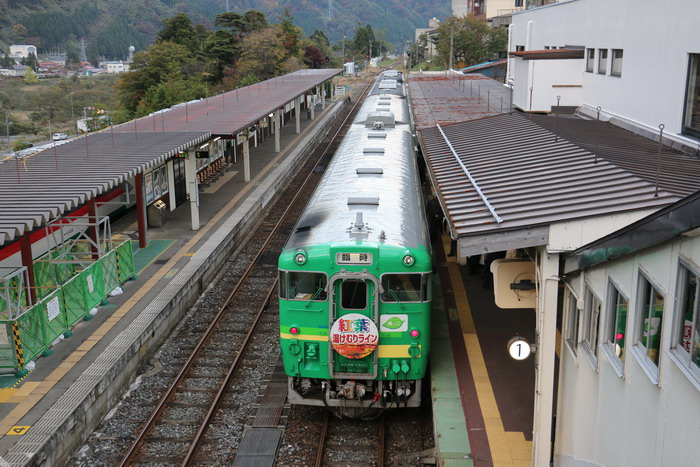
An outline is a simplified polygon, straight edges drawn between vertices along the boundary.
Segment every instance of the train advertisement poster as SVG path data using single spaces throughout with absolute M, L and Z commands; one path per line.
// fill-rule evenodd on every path
M 379 335 L 376 324 L 368 317 L 358 313 L 349 313 L 336 320 L 331 328 L 330 337 L 331 344 L 334 350 L 339 354 L 350 359 L 361 359 L 372 353 L 377 348 Z

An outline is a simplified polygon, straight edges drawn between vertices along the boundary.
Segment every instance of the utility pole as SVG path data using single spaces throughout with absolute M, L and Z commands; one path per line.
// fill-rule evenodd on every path
M 452 70 L 453 66 L 454 44 L 454 21 L 451 20 L 450 23 L 451 27 L 450 36 L 450 47 L 449 66 L 450 70 Z
M 344 67 L 345 61 L 345 49 L 346 37 L 344 33 L 343 38 L 342 51 L 343 63 L 342 61 Z
M 70 94 L 71 110 L 71 114 L 74 125 L 74 130 L 77 131 L 77 124 L 74 113 L 73 96 L 73 91 L 71 91 Z
M 5 111 L 5 118 L 6 129 L 7 143 L 9 148 L 10 142 L 9 128 L 12 123 L 13 122 L 9 121 L 8 112 L 6 108 Z

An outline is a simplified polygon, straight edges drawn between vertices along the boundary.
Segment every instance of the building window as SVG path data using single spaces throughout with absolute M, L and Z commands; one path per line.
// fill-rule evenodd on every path
M 601 304 L 600 300 L 596 297 L 589 287 L 586 287 L 584 300 L 583 321 L 583 341 L 593 357 L 597 359 L 598 349 L 598 327 L 600 314 Z
M 614 76 L 620 77 L 622 72 L 623 50 L 621 49 L 612 49 L 611 66 L 611 75 Z
M 577 306 L 577 297 L 569 290 L 567 290 L 567 317 L 566 340 L 573 354 L 576 355 L 577 351 L 579 335 L 579 329 L 580 311 Z
M 692 135 L 696 137 L 700 137 L 700 54 L 691 54 L 690 57 L 686 91 L 685 110 L 683 125 L 683 132 Z
M 594 65 L 595 49 L 590 48 L 586 50 L 586 72 L 591 72 L 591 74 L 594 70 Z
M 700 378 L 700 299 L 698 293 L 699 274 L 681 264 L 678 280 L 678 286 L 679 308 L 677 312 L 677 326 L 673 345 L 675 353 L 683 361 L 685 365 L 696 377 Z
M 606 49 L 598 49 L 599 58 L 598 59 L 598 73 L 601 74 L 606 74 L 607 72 L 607 58 L 608 50 Z
M 517 8 L 519 8 L 523 7 L 523 0 L 515 0 L 515 4 L 513 5 Z
M 660 344 L 662 331 L 664 298 L 661 292 L 657 290 L 645 276 L 640 274 L 638 293 L 637 320 L 637 324 L 636 343 L 644 353 L 645 357 L 645 362 L 649 363 L 658 370 Z
M 609 286 L 607 313 L 607 318 L 605 324 L 605 334 L 603 346 L 613 358 L 613 362 L 616 366 L 620 374 L 622 373 L 622 364 L 625 358 L 625 345 L 628 304 L 628 299 L 622 295 L 616 286 L 611 282 Z
M 516 45 L 516 52 L 523 51 L 525 50 L 525 46 L 523 45 Z

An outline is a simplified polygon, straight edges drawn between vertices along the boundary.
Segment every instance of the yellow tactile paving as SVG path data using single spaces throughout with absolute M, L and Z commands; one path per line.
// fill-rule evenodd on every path
M 31 382 L 25 383 L 19 388 L 0 389 L 0 403 L 14 403 L 18 404 L 11 412 L 0 421 L 0 438 L 4 437 L 9 430 L 18 423 L 51 388 L 90 350 L 102 339 L 115 324 L 133 308 L 175 265 L 183 256 L 193 256 L 187 252 L 192 250 L 200 239 L 230 211 L 247 192 L 256 187 L 261 178 L 265 176 L 270 169 L 277 166 L 280 160 L 288 153 L 286 149 L 273 159 L 232 199 L 202 228 L 164 265 L 119 308 L 72 353 L 42 382 Z M 302 132 L 289 144 L 288 148 L 296 144 L 300 138 L 306 133 Z M 21 388 L 28 388 L 21 394 L 16 394 Z
M 459 268 L 454 258 L 448 256 L 447 265 L 464 340 L 475 385 L 480 408 L 483 416 L 492 459 L 495 467 L 522 467 L 531 465 L 532 442 L 527 441 L 521 432 L 506 432 L 503 426 L 501 416 L 489 376 L 472 317 Z M 450 240 L 448 235 L 442 235 L 444 251 L 449 251 Z

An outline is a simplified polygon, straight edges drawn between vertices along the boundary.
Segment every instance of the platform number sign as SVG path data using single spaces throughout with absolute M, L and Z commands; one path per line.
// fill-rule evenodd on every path
M 513 359 L 518 360 L 524 360 L 530 356 L 531 352 L 531 348 L 530 343 L 523 337 L 515 336 L 508 342 L 507 347 L 509 354 Z

